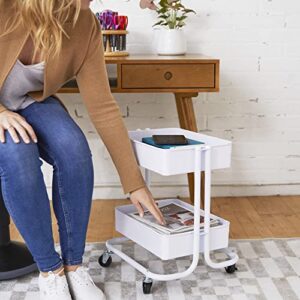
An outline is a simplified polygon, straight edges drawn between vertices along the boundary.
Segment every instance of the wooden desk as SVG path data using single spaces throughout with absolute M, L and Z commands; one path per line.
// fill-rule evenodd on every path
M 174 93 L 179 121 L 181 128 L 197 132 L 197 124 L 192 101 L 192 97 L 197 97 L 200 92 L 219 92 L 219 59 L 215 59 L 199 54 L 189 54 L 178 56 L 162 56 L 154 54 L 132 54 L 125 57 L 105 57 L 106 64 L 115 64 L 117 68 L 117 78 L 109 78 L 112 93 Z M 79 93 L 75 78 L 61 88 L 57 93 Z M 194 203 L 194 173 L 188 173 L 189 190 L 191 203 Z M 203 208 L 204 182 L 204 171 L 201 174 L 201 202 Z

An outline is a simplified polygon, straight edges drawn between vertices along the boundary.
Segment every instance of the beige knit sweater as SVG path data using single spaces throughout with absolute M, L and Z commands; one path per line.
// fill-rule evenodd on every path
M 118 105 L 111 92 L 105 63 L 101 29 L 100 24 L 93 12 L 89 9 L 85 10 L 81 10 L 79 18 L 74 29 L 71 25 L 71 19 L 66 23 L 64 28 L 70 37 L 70 39 L 64 36 L 63 43 L 63 48 L 61 54 L 58 58 L 52 58 L 45 64 L 44 79 L 44 86 L 43 91 L 35 91 L 27 93 L 37 101 L 42 101 L 51 95 L 60 98 L 54 93 L 68 81 L 74 77 L 76 78 L 80 93 L 87 108 L 90 117 L 96 129 L 108 150 L 119 175 L 123 189 L 124 195 L 146 185 L 135 157 L 129 137 L 128 132 L 126 128 Z M 28 37 L 30 32 L 26 25 L 20 25 L 15 31 L 1 37 L 0 38 L 0 88 L 14 65 Z M 15 13 L 11 10 L 10 6 L 11 0 L 0 0 L 0 36 L 3 32 L 5 23 L 9 16 Z M 0 105 L 0 113 L 8 107 Z M 95 166 L 100 168 L 103 166 Z

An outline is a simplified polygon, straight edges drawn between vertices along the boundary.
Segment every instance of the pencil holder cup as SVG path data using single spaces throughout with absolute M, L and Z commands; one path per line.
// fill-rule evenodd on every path
M 129 32 L 126 30 L 102 30 L 102 37 L 104 49 L 104 55 L 107 56 L 128 56 L 129 54 L 126 50 L 126 36 Z

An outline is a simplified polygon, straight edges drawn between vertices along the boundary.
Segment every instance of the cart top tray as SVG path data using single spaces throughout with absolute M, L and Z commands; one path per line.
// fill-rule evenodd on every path
M 230 167 L 231 159 L 231 149 L 232 145 L 231 141 L 179 128 L 162 128 L 152 129 L 148 128 L 143 130 L 140 129 L 129 131 L 129 136 L 131 140 L 139 165 L 143 167 L 163 175 L 171 175 L 194 172 L 197 167 L 204 171 L 204 160 L 201 158 L 201 166 L 195 166 L 195 148 L 198 147 L 211 146 L 211 169 L 217 169 Z M 143 142 L 141 138 L 150 137 L 154 134 L 181 134 L 190 139 L 203 142 L 204 144 L 174 146 L 166 149 L 157 147 Z
M 184 129 L 174 127 L 176 128 L 162 128 L 152 129 L 148 128 L 142 130 L 140 129 L 129 131 L 129 135 L 132 140 L 137 143 L 143 143 L 142 140 L 143 137 L 151 136 L 154 134 L 163 134 L 161 135 L 170 134 L 182 134 L 191 139 L 198 141 L 204 142 L 204 144 L 212 147 L 223 146 L 231 144 L 231 141 L 230 141 L 215 137 Z M 169 151 L 179 151 L 189 149 L 193 149 L 194 147 L 200 145 L 182 145 L 169 148 L 163 149 Z M 148 145 L 152 148 L 154 146 Z

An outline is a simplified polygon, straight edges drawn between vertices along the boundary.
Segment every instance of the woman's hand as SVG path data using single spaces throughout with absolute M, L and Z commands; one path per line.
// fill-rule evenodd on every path
M 140 0 L 140 8 L 144 9 L 147 8 L 154 10 L 158 9 L 157 8 L 157 7 L 153 1 L 154 0 Z
M 12 138 L 15 143 L 19 143 L 20 141 L 17 132 L 18 132 L 20 136 L 21 136 L 25 143 L 30 143 L 29 135 L 36 144 L 37 142 L 37 137 L 32 127 L 26 120 L 24 117 L 17 113 L 9 110 L 5 110 L 0 113 L 0 140 L 3 144 L 5 141 L 5 137 L 4 130 L 8 130 Z
M 145 206 L 161 225 L 165 225 L 166 223 L 162 214 L 160 210 L 154 200 L 147 186 L 141 188 L 130 193 L 130 199 L 132 202 L 136 207 L 138 212 L 141 217 L 144 215 L 144 211 L 142 206 L 140 205 L 142 204 Z

